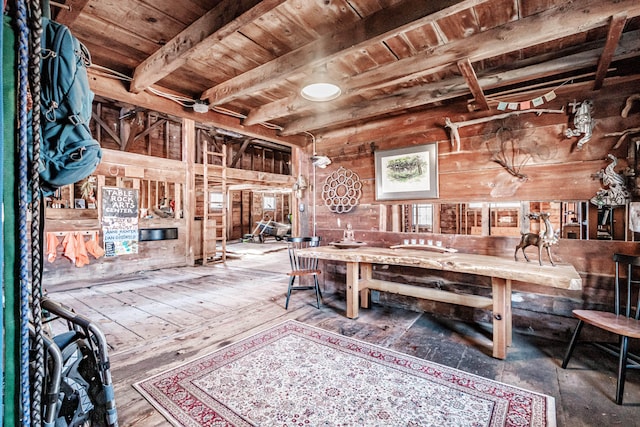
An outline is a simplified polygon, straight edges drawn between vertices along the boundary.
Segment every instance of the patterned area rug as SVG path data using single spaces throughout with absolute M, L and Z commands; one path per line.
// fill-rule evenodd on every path
M 180 426 L 469 426 L 555 426 L 555 403 L 553 397 L 517 388 L 293 321 L 288 321 L 198 359 L 138 383 L 133 386 L 173 423 Z

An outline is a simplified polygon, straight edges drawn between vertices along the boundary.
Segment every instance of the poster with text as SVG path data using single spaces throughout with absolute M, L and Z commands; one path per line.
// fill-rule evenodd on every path
M 138 190 L 118 187 L 102 187 L 102 222 L 105 256 L 114 256 L 138 253 L 138 215 L 139 197 Z

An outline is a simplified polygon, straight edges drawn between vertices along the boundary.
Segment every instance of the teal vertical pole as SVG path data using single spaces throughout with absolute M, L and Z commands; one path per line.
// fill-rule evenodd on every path
M 3 330 L 4 334 L 3 351 L 3 396 L 2 419 L 5 426 L 16 426 L 20 424 L 19 416 L 20 410 L 20 334 L 19 289 L 18 274 L 15 255 L 18 244 L 16 219 L 19 215 L 18 206 L 18 196 L 15 166 L 17 157 L 16 148 L 16 89 L 17 85 L 16 48 L 16 41 L 10 17 L 3 15 L 2 72 L 3 96 L 3 160 L 2 164 L 3 172 L 2 202 L 3 212 L 3 251 L 4 255 L 3 286 Z
M 0 165 L 4 165 L 4 149 L 5 143 L 4 132 L 5 128 L 4 115 L 4 96 L 0 102 L 0 115 L 3 119 L 0 123 L 0 153 Z M 3 226 L 0 226 L 0 239 L 3 243 L 0 247 L 0 277 L 2 277 L 4 283 L 4 237 Z M 4 199 L 3 172 L 0 176 L 0 189 L 2 197 L 0 199 L 0 218 L 4 217 Z M 0 322 L 0 355 L 4 355 L 4 321 Z M 4 286 L 2 286 L 2 300 L 0 304 L 0 319 L 4 319 Z M 0 408 L 4 408 L 4 387 L 0 387 Z M 0 357 L 0 372 L 4 372 L 4 357 Z M 3 27 L 0 33 L 0 46 L 3 46 L 4 20 Z M 4 70 L 4 53 L 0 58 L 1 69 Z M 0 87 L 2 87 L 4 94 L 3 76 L 0 72 Z M 4 425 L 0 417 L 0 427 Z M 3 6 L 3 17 L 4 15 L 4 4 Z

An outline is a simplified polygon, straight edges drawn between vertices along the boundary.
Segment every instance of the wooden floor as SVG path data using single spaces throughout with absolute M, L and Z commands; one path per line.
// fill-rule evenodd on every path
M 579 346 L 567 370 L 560 369 L 560 361 L 567 344 L 515 331 L 513 344 L 505 361 L 492 358 L 490 329 L 487 325 L 466 324 L 424 314 L 374 305 L 370 310 L 361 310 L 359 319 L 345 318 L 345 303 L 342 295 L 324 295 L 324 304 L 318 311 L 312 291 L 294 292 L 288 311 L 284 309 L 288 264 L 286 251 L 263 251 L 281 248 L 274 243 L 266 243 L 257 250 L 243 250 L 251 246 L 235 247 L 245 255 L 228 259 L 226 264 L 142 272 L 135 277 L 85 287 L 77 284 L 58 286 L 48 290 L 51 297 L 93 320 L 102 330 L 108 339 L 120 426 L 150 427 L 171 425 L 131 386 L 135 382 L 208 353 L 287 319 L 292 319 L 513 385 L 555 396 L 558 426 L 640 426 L 640 371 L 628 372 L 624 406 L 617 406 L 612 400 L 615 390 L 615 360 L 588 346 Z

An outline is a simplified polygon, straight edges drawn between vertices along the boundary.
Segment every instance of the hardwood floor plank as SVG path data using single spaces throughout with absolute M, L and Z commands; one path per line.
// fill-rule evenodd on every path
M 201 314 L 191 312 L 180 307 L 183 305 L 188 305 L 189 302 L 182 301 L 179 296 L 166 291 L 161 286 L 157 286 L 152 289 L 148 288 L 142 288 L 129 292 L 123 292 L 111 295 L 115 299 L 142 311 L 171 323 L 180 327 L 196 324 L 201 322 L 206 318 Z
M 370 309 L 362 310 L 358 319 L 347 319 L 344 295 L 323 293 L 322 308 L 316 309 L 314 291 L 297 291 L 292 294 L 288 310 L 284 309 L 287 284 L 288 258 L 285 250 L 262 255 L 249 255 L 204 267 L 187 267 L 145 272 L 125 280 L 50 293 L 52 298 L 72 307 L 96 323 L 107 334 L 120 425 L 130 427 L 171 426 L 133 387 L 134 383 L 209 353 L 286 320 L 291 319 L 489 378 L 555 396 L 558 425 L 573 427 L 597 425 L 640 425 L 636 420 L 637 405 L 640 400 L 640 371 L 630 371 L 627 375 L 624 406 L 617 406 L 611 399 L 615 390 L 615 361 L 579 346 L 568 370 L 559 369 L 559 359 L 567 344 L 516 332 L 507 360 L 491 358 L 491 325 L 479 323 L 468 324 L 444 317 L 373 304 Z
M 85 317 L 98 326 L 105 336 L 109 347 L 113 351 L 134 344 L 141 341 L 143 337 L 130 330 L 127 326 L 120 323 L 109 317 L 102 312 L 100 306 L 96 309 L 86 304 L 87 297 L 64 292 L 51 295 L 53 301 L 60 303 L 77 313 Z M 60 333 L 68 330 L 66 323 L 61 320 L 50 323 L 55 333 Z

